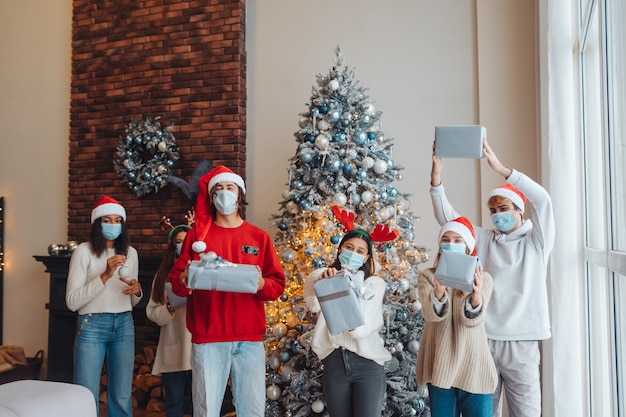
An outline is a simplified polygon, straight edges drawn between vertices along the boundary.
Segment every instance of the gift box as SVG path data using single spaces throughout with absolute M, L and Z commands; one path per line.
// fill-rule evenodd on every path
M 444 250 L 440 253 L 439 258 L 435 272 L 435 275 L 442 285 L 449 287 L 460 289 L 466 292 L 472 292 L 472 285 L 474 282 L 474 274 L 480 261 L 477 257 L 468 255 L 461 253 Z
M 188 287 L 192 289 L 210 290 L 228 292 L 253 293 L 257 292 L 259 277 L 259 269 L 254 265 L 228 263 L 214 263 L 203 261 L 192 261 L 188 269 Z
M 486 127 L 478 125 L 459 125 L 455 126 L 435 126 L 435 155 L 444 158 L 463 158 L 472 159 L 484 157 L 482 141 L 487 135 Z
M 351 286 L 350 278 L 343 274 L 330 277 L 318 279 L 313 286 L 315 292 L 329 330 L 331 335 L 335 335 L 355 328 L 364 324 L 364 319 L 363 312 L 356 293 Z
M 175 294 L 172 289 L 172 285 L 170 281 L 165 283 L 165 288 L 170 306 L 175 309 L 187 303 L 187 297 L 182 297 Z

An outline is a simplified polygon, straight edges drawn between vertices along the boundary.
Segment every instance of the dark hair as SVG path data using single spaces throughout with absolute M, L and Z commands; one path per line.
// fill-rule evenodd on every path
M 245 199 L 245 194 L 239 185 L 237 185 L 238 189 L 238 198 L 237 202 L 238 204 L 237 209 L 239 216 L 243 219 L 245 219 L 245 206 L 248 204 Z M 211 206 L 210 208 L 212 217 L 215 221 L 217 210 L 213 201 L 213 197 L 212 197 L 214 190 L 218 183 L 214 185 L 213 189 L 209 190 L 209 197 Z
M 338 254 L 342 247 L 345 242 L 346 241 L 352 238 L 358 238 L 363 240 L 367 243 L 368 251 L 368 258 L 363 265 L 358 269 L 363 270 L 366 278 L 373 275 L 375 271 L 375 264 L 373 256 L 373 247 L 372 242 L 367 233 L 363 231 L 359 230 L 353 230 L 348 232 L 347 232 L 341 240 L 338 247 Z M 341 265 L 337 256 L 335 260 L 331 265 L 332 268 L 340 269 Z
M 105 252 L 107 239 L 103 236 L 101 224 L 102 224 L 102 216 L 101 218 L 96 219 L 92 225 L 90 235 L 89 241 L 91 245 L 91 250 L 93 254 L 99 257 Z M 126 221 L 122 219 L 122 232 L 114 242 L 115 253 L 126 256 L 130 245 L 130 243 Z
M 182 232 L 187 232 L 189 228 L 177 226 L 177 227 L 173 229 L 169 236 L 167 249 L 154 277 L 151 297 L 154 301 L 160 304 L 165 304 L 165 296 L 164 292 L 165 284 L 168 279 L 168 275 L 174 264 L 177 258 L 176 251 L 176 239 L 178 234 Z

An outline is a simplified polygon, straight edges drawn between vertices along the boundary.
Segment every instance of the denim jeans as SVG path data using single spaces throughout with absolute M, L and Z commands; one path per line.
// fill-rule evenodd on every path
M 437 387 L 428 383 L 429 396 L 431 412 L 431 417 L 459 417 L 460 413 L 464 417 L 492 417 L 493 394 L 473 394 L 453 387 L 448 389 Z
M 162 383 L 164 391 L 165 401 L 165 411 L 166 417 L 183 417 L 185 413 L 185 392 L 191 377 L 191 371 L 181 371 L 177 372 L 164 372 L 161 374 L 162 378 Z
M 219 343 L 192 344 L 191 362 L 192 366 L 192 392 L 194 417 L 219 417 L 227 383 L 230 376 L 237 417 L 264 417 L 265 411 L 265 350 L 262 342 L 223 342 Z
M 322 380 L 324 396 L 330 417 L 348 417 L 352 416 L 365 417 L 380 417 L 386 388 L 386 380 L 384 367 L 373 361 L 362 357 L 350 351 L 343 349 L 335 349 L 331 354 L 322 360 L 324 371 Z
M 107 417 L 132 417 L 132 400 L 131 395 L 135 353 L 134 332 L 134 325 L 131 311 L 122 313 L 99 313 L 79 315 L 77 321 L 77 329 L 74 344 L 74 382 L 87 388 L 93 393 L 97 410 L 99 398 L 100 383 L 103 363 L 106 357 L 107 385 Z

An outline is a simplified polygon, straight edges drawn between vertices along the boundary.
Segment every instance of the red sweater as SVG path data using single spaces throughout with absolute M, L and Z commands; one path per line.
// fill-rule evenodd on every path
M 195 227 L 188 232 L 180 255 L 169 274 L 174 293 L 181 296 L 188 296 L 187 305 L 187 326 L 192 335 L 192 342 L 197 344 L 216 342 L 251 341 L 261 341 L 266 329 L 264 302 L 277 299 L 283 292 L 285 287 L 285 275 L 269 235 L 261 229 L 245 221 L 241 226 L 234 228 L 224 228 L 212 223 L 204 240 L 207 245 L 207 252 L 212 251 L 224 259 L 234 263 L 256 265 L 260 267 L 265 283 L 264 287 L 255 294 L 201 290 L 194 290 L 190 296 L 187 288 L 180 283 L 180 275 L 185 269 L 189 260 L 198 260 L 200 256 L 192 251 L 191 246 L 197 240 Z

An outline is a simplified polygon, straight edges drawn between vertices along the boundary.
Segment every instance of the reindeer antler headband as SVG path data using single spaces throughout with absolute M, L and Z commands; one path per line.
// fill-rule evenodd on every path
M 354 212 L 350 212 L 335 205 L 330 208 L 337 219 L 344 227 L 344 232 L 350 232 L 352 231 L 360 233 L 372 241 L 379 242 L 387 242 L 393 240 L 398 237 L 399 233 L 397 230 L 392 230 L 387 226 L 380 224 L 376 225 L 372 233 L 368 233 L 365 231 L 360 229 L 356 229 L 354 225 L 355 216 Z
M 169 229 L 168 236 L 168 241 L 171 241 L 175 231 L 185 230 L 189 230 L 194 225 L 195 221 L 195 215 L 194 211 L 190 211 L 188 210 L 185 216 L 187 220 L 187 224 L 180 224 L 176 226 L 173 226 L 170 219 L 165 215 L 162 216 L 159 223 L 160 229 L 164 231 Z

